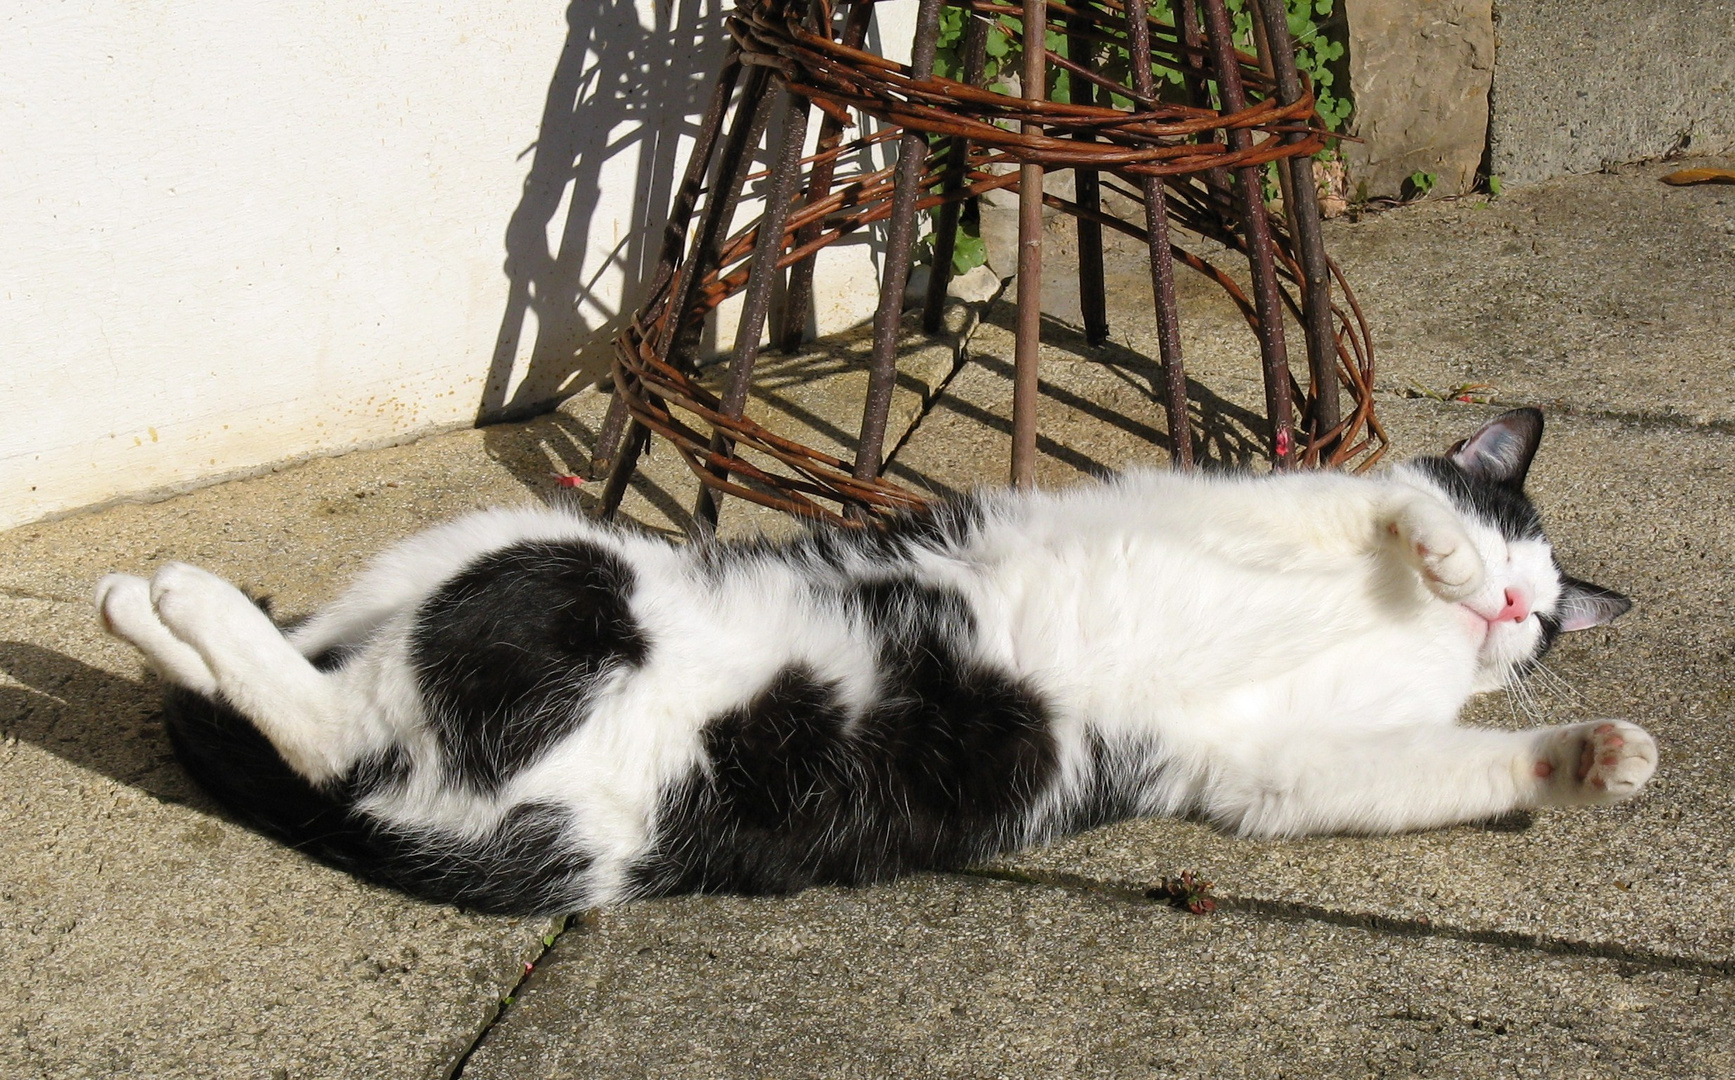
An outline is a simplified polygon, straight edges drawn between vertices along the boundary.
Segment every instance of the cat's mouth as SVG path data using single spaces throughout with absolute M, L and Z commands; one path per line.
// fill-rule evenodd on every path
M 1520 626 L 1531 616 L 1529 598 L 1514 589 L 1506 588 L 1497 600 L 1478 598 L 1458 604 L 1466 617 L 1466 623 L 1479 647 L 1492 637 L 1496 628 L 1508 623 Z
M 1460 603 L 1458 609 L 1467 633 L 1475 647 L 1480 651 L 1486 644 L 1496 624 L 1466 604 Z

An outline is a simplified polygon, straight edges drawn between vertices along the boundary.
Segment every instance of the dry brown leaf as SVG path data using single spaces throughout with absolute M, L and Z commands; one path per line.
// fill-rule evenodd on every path
M 1716 168 L 1696 168 L 1678 171 L 1661 177 L 1663 182 L 1676 186 L 1710 183 L 1735 183 L 1735 170 Z

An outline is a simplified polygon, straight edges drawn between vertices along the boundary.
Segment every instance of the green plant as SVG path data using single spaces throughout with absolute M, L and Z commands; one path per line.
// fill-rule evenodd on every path
M 1338 132 L 1351 113 L 1351 101 L 1334 92 L 1335 72 L 1332 66 L 1345 55 L 1345 43 L 1329 34 L 1336 0 L 1286 0 L 1288 22 L 1298 69 L 1305 74 L 1316 95 L 1316 110 L 1329 129 Z M 1022 64 L 1022 26 L 1019 18 L 1004 14 L 992 26 L 986 40 L 985 85 L 1004 90 L 1006 74 L 1018 72 Z M 944 78 L 962 79 L 965 10 L 949 6 L 941 11 L 934 71 Z M 1252 15 L 1245 0 L 1227 0 L 1236 47 L 1250 53 L 1256 49 Z M 1105 75 L 1125 81 L 1129 60 L 1124 49 L 1117 48 L 1098 60 Z M 1047 31 L 1045 44 L 1050 51 L 1071 60 L 1064 24 L 1052 23 Z M 1048 91 L 1055 101 L 1071 102 L 1071 75 L 1058 70 Z M 1172 0 L 1152 0 L 1148 10 L 1154 18 L 1173 23 Z M 1154 73 L 1165 85 L 1178 86 L 1183 81 L 1179 70 L 1159 63 Z M 1113 105 L 1130 108 L 1131 100 L 1114 94 Z
M 1330 27 L 1336 0 L 1287 0 L 1288 26 L 1295 50 L 1296 67 L 1308 77 L 1316 96 L 1316 110 L 1331 131 L 1340 131 L 1353 109 L 1349 99 L 1333 93 L 1335 74 L 1332 66 L 1345 55 L 1345 43 L 1325 33 Z M 1227 0 L 1226 4 L 1234 21 L 1234 36 L 1237 46 L 1246 51 L 1253 51 L 1252 13 L 1246 10 L 1245 0 Z
M 1411 199 L 1422 198 L 1428 195 L 1436 185 L 1438 179 L 1436 174 L 1419 170 L 1410 175 L 1405 182 L 1405 197 Z
M 1174 907 L 1198 915 L 1209 914 L 1216 909 L 1217 904 L 1210 894 L 1214 884 L 1193 871 L 1183 870 L 1177 876 L 1166 878 L 1155 888 L 1146 891 L 1147 899 L 1165 902 Z
M 1503 184 L 1501 178 L 1497 175 L 1488 175 L 1487 181 L 1488 192 L 1490 196 L 1496 198 L 1500 196 Z
M 1330 33 L 1336 0 L 1285 0 L 1297 67 L 1306 77 L 1316 97 L 1316 111 L 1329 130 L 1341 131 L 1352 110 L 1350 99 L 1334 92 L 1335 65 L 1345 54 L 1345 43 Z M 986 38 L 985 86 L 1005 93 L 1009 78 L 1022 67 L 1022 24 L 1019 18 L 1003 14 L 992 24 Z M 962 8 L 948 7 L 941 9 L 935 66 L 935 73 L 950 80 L 963 78 L 963 46 L 967 14 Z M 962 273 L 986 262 L 986 249 L 972 225 L 961 218 L 952 261 L 954 273 Z M 1236 46 L 1247 53 L 1256 49 L 1252 15 L 1246 0 L 1226 0 Z M 1098 55 L 1098 68 L 1106 77 L 1130 83 L 1130 62 L 1126 49 L 1117 47 Z M 1055 54 L 1070 59 L 1070 41 L 1058 19 L 1048 27 L 1045 44 Z M 1072 99 L 1072 76 L 1062 69 L 1051 74 L 1050 98 L 1069 103 Z M 1182 84 L 1182 72 L 1159 61 L 1155 69 L 1159 94 Z M 1174 19 L 1172 0 L 1151 0 L 1148 12 L 1157 19 L 1172 23 Z M 1267 167 L 1264 186 L 1266 202 L 1278 198 L 1274 167 Z M 1130 98 L 1110 93 L 1111 105 L 1125 109 L 1133 107 Z M 1317 156 L 1329 160 L 1339 156 L 1335 140 Z M 932 258 L 932 231 L 923 240 Z
M 959 276 L 987 262 L 986 242 L 979 236 L 978 222 L 964 215 L 960 215 L 955 235 L 951 259 L 952 275 Z M 939 212 L 937 208 L 929 212 L 931 223 L 929 230 L 918 242 L 918 260 L 932 265 Z

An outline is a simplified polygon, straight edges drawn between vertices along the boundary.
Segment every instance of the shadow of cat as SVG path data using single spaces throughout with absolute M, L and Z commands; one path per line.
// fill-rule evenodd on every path
M 206 812 L 216 812 L 216 805 L 197 789 L 175 761 L 161 722 L 162 692 L 153 679 L 142 681 L 123 678 L 43 646 L 17 641 L 0 641 L 0 670 L 21 685 L 0 687 L 0 712 L 7 734 L 35 745 L 68 762 L 149 794 L 164 802 L 189 805 Z

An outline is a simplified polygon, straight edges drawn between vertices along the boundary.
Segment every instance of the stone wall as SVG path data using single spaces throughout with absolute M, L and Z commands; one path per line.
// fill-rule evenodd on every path
M 1608 164 L 1655 158 L 1678 152 L 1717 152 L 1735 144 L 1735 0 L 1642 0 L 1638 3 L 1584 4 L 1552 0 L 1500 0 L 1496 7 L 1497 62 L 1494 74 L 1489 142 L 1491 170 L 1509 184 L 1532 182 L 1560 175 L 1596 171 Z
M 1490 0 L 1343 0 L 1348 29 L 1348 76 L 1355 107 L 1349 133 L 1363 141 L 1342 143 L 1351 196 L 1397 196 L 1411 173 L 1426 172 L 1436 177 L 1435 191 L 1454 195 L 1474 188 L 1486 146 L 1489 88 L 1495 65 L 1495 42 Z

